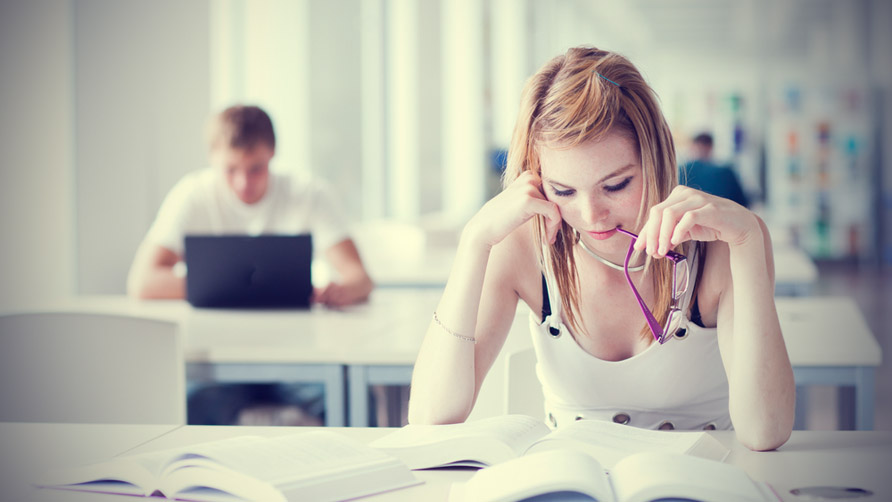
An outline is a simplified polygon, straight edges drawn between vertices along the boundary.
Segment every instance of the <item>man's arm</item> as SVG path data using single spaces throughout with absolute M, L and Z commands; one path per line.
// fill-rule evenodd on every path
M 180 260 L 180 256 L 165 247 L 145 241 L 140 246 L 137 252 L 128 275 L 127 284 L 127 292 L 129 296 L 141 299 L 183 299 L 185 295 L 185 278 L 174 273 L 174 267 Z
M 328 261 L 340 276 L 340 281 L 315 290 L 314 301 L 330 306 L 344 306 L 366 300 L 374 287 L 373 283 L 362 263 L 359 253 L 352 239 L 347 238 L 327 249 L 325 253 Z

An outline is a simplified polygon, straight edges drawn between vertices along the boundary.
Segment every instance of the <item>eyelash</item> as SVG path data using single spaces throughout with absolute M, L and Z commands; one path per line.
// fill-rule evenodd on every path
M 626 187 L 631 181 L 632 177 L 629 177 L 624 180 L 616 185 L 608 186 L 604 187 L 606 191 L 611 192 L 616 192 L 620 191 Z
M 622 190 L 627 187 L 633 177 L 628 177 L 621 182 L 615 185 L 604 186 L 605 191 L 610 192 L 617 192 Z M 572 189 L 566 190 L 559 190 L 553 187 L 552 188 L 554 194 L 559 197 L 567 197 L 573 195 L 576 191 Z

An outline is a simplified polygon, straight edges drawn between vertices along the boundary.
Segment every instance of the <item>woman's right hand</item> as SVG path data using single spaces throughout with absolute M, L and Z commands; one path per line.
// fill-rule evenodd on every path
M 545 220 L 547 241 L 551 244 L 555 241 L 562 219 L 557 205 L 547 199 L 543 193 L 540 179 L 529 171 L 525 171 L 513 182 L 498 195 L 486 203 L 468 223 L 465 228 L 465 233 L 470 235 L 473 240 L 491 247 L 499 243 L 518 227 L 537 215 L 543 216 Z

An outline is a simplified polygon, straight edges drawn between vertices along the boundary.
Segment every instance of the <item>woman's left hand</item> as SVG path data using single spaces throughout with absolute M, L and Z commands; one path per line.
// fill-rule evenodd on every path
M 659 258 L 664 257 L 667 251 L 681 243 L 689 240 L 706 241 L 724 241 L 732 247 L 746 244 L 756 237 L 761 237 L 761 229 L 757 218 L 752 212 L 731 200 L 709 194 L 680 184 L 670 194 L 666 200 L 652 207 L 633 248 L 639 251 L 646 248 L 646 254 Z

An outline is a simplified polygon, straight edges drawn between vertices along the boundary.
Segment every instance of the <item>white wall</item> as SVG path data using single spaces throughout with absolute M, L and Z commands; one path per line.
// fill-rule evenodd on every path
M 17 304 L 37 302 L 49 298 L 69 294 L 73 287 L 73 176 L 72 168 L 73 138 L 71 26 L 72 6 L 67 0 L 41 0 L 24 2 L 0 2 L 0 135 L 0 233 L 3 237 L 0 247 L 0 310 Z
M 182 175 L 206 165 L 204 126 L 210 112 L 209 77 L 209 6 L 208 2 L 165 0 L 146 2 L 139 1 L 79 0 L 75 3 L 73 24 L 76 135 L 77 291 L 82 294 L 124 293 L 127 271 L 136 249 L 154 217 L 163 197 Z

